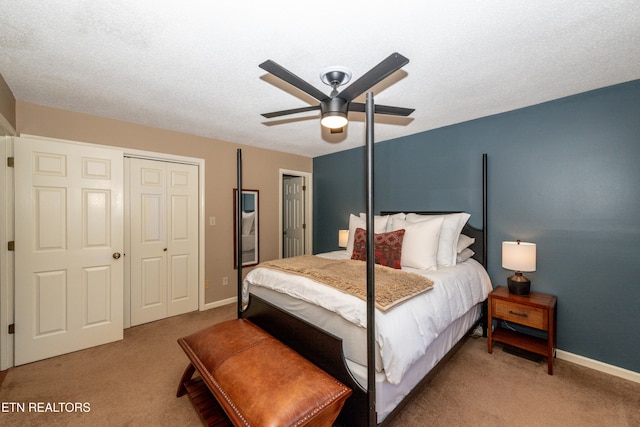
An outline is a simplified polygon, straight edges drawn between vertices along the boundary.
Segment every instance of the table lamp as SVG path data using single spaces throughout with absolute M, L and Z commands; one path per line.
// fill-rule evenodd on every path
M 514 275 L 507 278 L 509 292 L 518 295 L 525 295 L 529 294 L 531 284 L 530 280 L 523 276 L 522 272 L 532 272 L 536 270 L 536 244 L 518 241 L 507 241 L 502 243 L 502 267 L 506 269 L 515 271 Z
M 347 247 L 349 232 L 349 230 L 339 230 L 339 239 L 338 246 L 341 247 Z

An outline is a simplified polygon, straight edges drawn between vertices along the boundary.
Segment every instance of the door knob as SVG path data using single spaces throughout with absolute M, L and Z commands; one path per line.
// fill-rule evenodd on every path
M 112 257 L 117 260 L 118 259 L 122 256 L 121 255 L 119 252 L 114 252 L 116 253 L 113 253 Z

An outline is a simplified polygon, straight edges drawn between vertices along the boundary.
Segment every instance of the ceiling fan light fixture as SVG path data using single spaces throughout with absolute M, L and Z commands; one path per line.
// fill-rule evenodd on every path
M 324 126 L 330 129 L 338 129 L 342 128 L 347 125 L 348 121 L 346 114 L 342 112 L 336 111 L 328 111 L 322 115 L 321 122 L 322 126 Z

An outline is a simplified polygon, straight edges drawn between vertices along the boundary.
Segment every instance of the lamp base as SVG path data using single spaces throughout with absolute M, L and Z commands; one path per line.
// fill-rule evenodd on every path
M 512 277 L 507 278 L 508 288 L 509 292 L 516 295 L 528 295 L 530 292 L 530 287 L 531 283 L 530 280 L 523 276 L 521 272 L 517 272 Z

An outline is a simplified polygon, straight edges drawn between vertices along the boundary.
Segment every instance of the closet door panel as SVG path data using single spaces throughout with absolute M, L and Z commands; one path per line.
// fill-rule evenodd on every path
M 166 278 L 167 260 L 166 211 L 166 191 L 165 184 L 166 178 L 165 163 L 133 158 L 129 160 L 130 172 L 130 191 L 129 195 L 130 207 L 130 231 L 131 251 L 130 255 L 131 275 L 131 325 L 133 326 L 167 317 L 167 282 Z
M 198 309 L 198 259 L 199 237 L 198 228 L 198 167 L 194 165 L 176 164 L 167 164 L 167 196 L 170 201 L 167 214 L 168 218 L 168 237 L 169 241 L 168 250 L 170 259 L 168 276 L 169 280 L 169 300 L 168 315 L 170 316 L 193 311 Z

